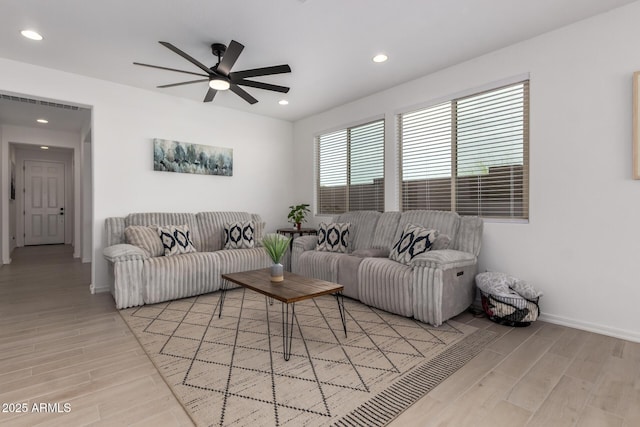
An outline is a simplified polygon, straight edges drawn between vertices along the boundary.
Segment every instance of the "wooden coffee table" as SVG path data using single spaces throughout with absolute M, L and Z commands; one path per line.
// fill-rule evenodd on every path
M 222 289 L 221 287 L 219 318 L 221 314 L 229 281 L 266 296 L 272 305 L 274 299 L 281 301 L 282 306 L 283 351 L 286 362 L 290 359 L 294 317 L 295 317 L 295 302 L 330 294 L 334 295 L 336 298 L 344 332 L 346 338 L 346 319 L 342 292 L 344 287 L 341 285 L 317 279 L 304 277 L 285 271 L 284 276 L 284 281 L 277 283 L 270 282 L 270 268 L 243 272 L 223 274 Z

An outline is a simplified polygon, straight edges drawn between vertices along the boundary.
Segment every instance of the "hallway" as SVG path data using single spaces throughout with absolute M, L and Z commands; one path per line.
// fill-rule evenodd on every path
M 91 295 L 89 291 L 90 275 L 90 264 L 83 264 L 72 256 L 72 248 L 67 245 L 19 247 L 12 253 L 12 264 L 0 267 L 0 401 L 3 405 L 0 414 L 0 425 L 20 426 L 148 425 L 190 426 L 192 423 L 116 311 L 111 295 L 107 293 Z M 50 404 L 45 412 L 35 413 L 33 403 L 38 409 L 42 403 Z M 16 413 L 25 407 L 28 413 Z

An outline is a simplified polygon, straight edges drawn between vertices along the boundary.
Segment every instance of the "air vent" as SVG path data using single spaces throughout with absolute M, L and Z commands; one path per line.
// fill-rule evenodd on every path
M 29 98 L 13 96 L 4 94 L 0 94 L 0 98 L 6 100 L 26 103 L 35 105 L 39 105 L 58 108 L 69 110 L 76 111 L 80 109 L 79 107 L 65 104 L 50 102 L 41 100 L 37 100 Z

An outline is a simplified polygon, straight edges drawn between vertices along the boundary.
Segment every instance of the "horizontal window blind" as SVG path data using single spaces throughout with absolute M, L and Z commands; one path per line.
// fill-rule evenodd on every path
M 528 81 L 453 100 L 418 111 L 398 115 L 401 210 L 426 209 L 451 210 L 464 215 L 477 215 L 489 218 L 528 218 L 528 118 L 529 114 L 528 95 Z
M 384 211 L 384 119 L 374 122 L 322 135 L 316 138 L 317 214 L 336 214 L 356 210 L 371 210 Z

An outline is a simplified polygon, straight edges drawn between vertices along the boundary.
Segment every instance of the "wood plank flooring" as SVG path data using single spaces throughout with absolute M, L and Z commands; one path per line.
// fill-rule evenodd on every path
M 191 420 L 175 398 L 119 315 L 109 294 L 89 295 L 90 266 L 73 259 L 71 247 L 61 245 L 19 248 L 12 253 L 13 264 L 0 267 L 0 404 L 27 403 L 28 413 L 0 412 L 0 426 L 192 426 Z M 506 328 L 465 312 L 457 320 L 494 331 L 499 335 L 493 344 L 395 420 L 391 426 L 640 426 L 640 344 L 537 321 L 529 328 Z M 60 404 L 60 411 L 67 402 L 72 410 L 67 413 L 31 412 L 34 403 Z

